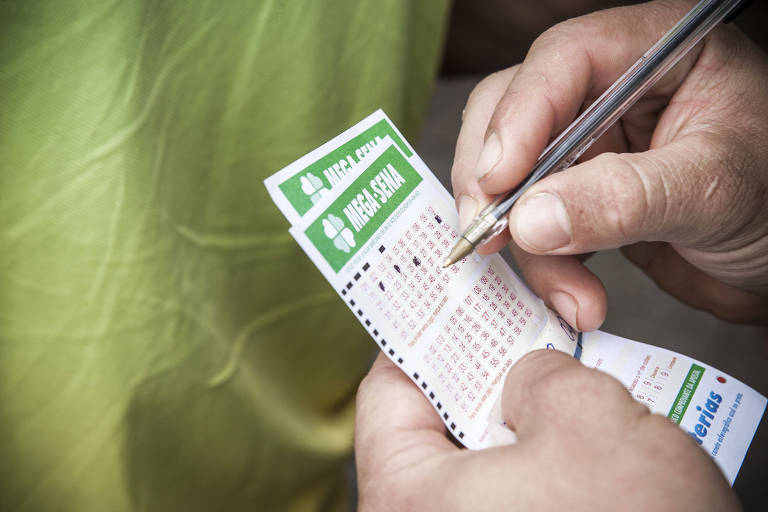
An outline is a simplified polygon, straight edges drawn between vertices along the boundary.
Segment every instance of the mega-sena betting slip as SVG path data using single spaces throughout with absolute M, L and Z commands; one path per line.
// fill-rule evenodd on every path
M 636 400 L 679 425 L 709 453 L 732 485 L 766 407 L 766 398 L 742 382 L 702 362 L 668 350 L 601 332 L 577 332 L 531 292 L 500 255 L 485 256 L 471 255 L 445 269 L 441 265 L 460 235 L 453 199 L 381 109 L 265 180 L 270 196 L 292 226 L 288 230 L 381 350 L 420 388 L 444 422 L 448 431 L 469 450 L 516 442 L 515 434 L 503 422 L 500 407 L 501 389 L 509 368 L 527 352 L 537 349 L 561 350 L 618 379 Z

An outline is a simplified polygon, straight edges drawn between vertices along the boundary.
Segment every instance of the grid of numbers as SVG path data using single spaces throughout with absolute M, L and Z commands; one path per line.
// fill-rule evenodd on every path
M 515 347 L 525 329 L 532 325 L 532 310 L 523 303 L 493 267 L 489 266 L 472 286 L 471 290 L 453 310 L 439 334 L 423 355 L 424 362 L 432 371 L 438 380 L 466 414 L 471 414 L 484 395 L 490 392 L 496 376 L 507 369 L 526 347 Z
M 452 430 L 456 427 L 434 392 L 457 405 L 465 417 L 473 418 L 508 369 L 529 347 L 521 339 L 530 340 L 539 328 L 540 320 L 518 294 L 505 273 L 491 263 L 482 272 L 466 258 L 446 269 L 442 269 L 442 263 L 459 236 L 457 230 L 450 226 L 432 206 L 426 206 L 388 246 L 379 246 L 378 258 L 368 261 L 347 286 L 353 308 L 356 300 L 374 305 L 380 322 L 390 327 L 398 338 L 411 347 L 421 340 L 419 367 L 423 374 L 414 373 L 413 377 L 433 402 Z M 465 282 L 465 274 L 478 272 L 476 279 L 463 289 L 469 291 L 463 296 L 448 295 L 449 285 L 458 278 Z M 382 338 L 377 338 L 378 331 L 374 329 L 373 336 L 398 364 L 403 364 L 403 357 Z M 429 339 L 420 340 L 423 335 L 438 320 L 443 323 L 431 332 Z M 357 313 L 371 329 L 370 322 L 358 308 Z
M 362 292 L 367 294 L 377 309 L 398 334 L 401 339 L 413 344 L 423 332 L 425 326 L 435 311 L 441 309 L 448 300 L 447 287 L 466 265 L 466 258 L 447 269 L 442 269 L 442 262 L 459 235 L 429 206 L 419 214 L 418 219 L 409 225 L 392 246 L 384 252 L 361 283 Z

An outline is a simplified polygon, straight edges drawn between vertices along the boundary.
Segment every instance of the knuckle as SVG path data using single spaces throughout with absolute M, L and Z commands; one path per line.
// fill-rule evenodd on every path
M 579 61 L 579 57 L 587 55 L 589 46 L 588 42 L 598 34 L 604 31 L 604 27 L 592 16 L 585 16 L 565 20 L 549 28 L 535 39 L 529 51 L 529 55 L 534 53 L 547 56 L 551 59 L 556 60 L 558 65 L 569 67 L 574 66 L 574 61 Z
M 549 398 L 560 394 L 564 391 L 582 382 L 587 372 L 586 368 L 579 364 L 567 365 L 562 364 L 563 360 L 573 358 L 561 352 L 548 350 L 538 350 L 527 354 L 524 370 L 517 385 L 521 387 L 524 395 L 538 401 L 546 403 Z
M 534 41 L 530 50 L 531 52 L 540 50 L 564 47 L 568 47 L 572 45 L 574 37 L 580 34 L 583 28 L 583 19 L 573 18 L 558 23 L 549 28 L 539 35 Z
M 756 154 L 754 147 L 736 134 L 729 133 L 723 134 L 703 132 L 699 135 L 700 145 L 705 148 L 718 148 L 713 151 L 700 151 L 699 160 L 691 163 L 697 168 L 705 170 L 699 193 L 700 197 L 707 206 L 704 212 L 713 231 L 719 230 L 721 235 L 730 238 L 739 234 L 730 232 L 729 227 L 742 226 L 754 218 L 755 214 L 761 212 L 765 206 L 765 199 L 768 195 L 768 182 L 756 163 L 762 161 L 761 155 Z M 733 208 L 733 204 L 739 204 L 740 208 Z
M 473 88 L 468 97 L 464 107 L 465 111 L 473 109 L 477 103 L 485 99 L 488 90 L 491 89 L 500 76 L 501 72 L 497 71 L 485 77 Z
M 462 115 L 463 120 L 467 118 L 469 114 L 478 111 L 488 111 L 487 115 L 489 115 L 498 102 L 501 95 L 506 89 L 510 82 L 517 72 L 519 65 L 492 73 L 484 78 L 473 88 L 468 97 L 464 107 L 464 111 Z
M 563 125 L 576 114 L 577 104 L 581 103 L 582 98 L 573 95 L 587 85 L 578 85 L 584 78 L 573 79 L 583 74 L 583 70 L 589 68 L 589 46 L 584 43 L 584 38 L 580 35 L 583 31 L 583 23 L 578 20 L 564 22 L 554 26 L 539 36 L 532 45 L 521 68 L 518 99 L 512 90 L 508 91 L 503 102 L 517 106 L 528 104 L 539 111 L 540 116 L 557 126 Z M 511 109 L 499 117 L 499 121 L 514 122 L 515 111 Z
M 602 402 L 614 403 L 617 402 L 625 402 L 629 404 L 636 404 L 631 397 L 624 386 L 615 378 L 599 370 L 590 368 L 582 367 L 583 371 L 579 381 L 580 391 L 584 391 L 589 396 L 595 397 L 600 396 Z M 642 410 L 646 410 L 641 404 L 637 404 Z
M 643 232 L 649 219 L 651 199 L 651 193 L 644 175 L 640 169 L 629 160 L 614 153 L 607 153 L 596 157 L 596 163 L 599 167 L 600 174 L 604 177 L 600 182 L 600 196 L 598 200 L 601 207 L 596 212 L 601 218 L 596 220 L 596 225 L 604 225 L 607 230 L 616 235 L 624 242 L 634 242 L 639 233 Z
M 555 406 L 562 414 L 563 419 L 580 416 L 573 411 L 577 410 L 589 414 L 602 414 L 604 410 L 621 411 L 631 416 L 648 410 L 644 406 L 634 401 L 619 381 L 605 373 L 576 364 L 550 373 L 529 384 L 525 396 L 529 402 L 529 406 L 550 411 Z
M 581 38 L 587 35 L 594 36 L 595 33 L 600 32 L 604 30 L 604 24 L 599 17 L 594 15 L 582 16 L 569 18 L 554 25 L 553 29 L 560 31 L 566 39 Z
M 531 388 L 529 392 L 531 396 L 543 403 L 548 403 L 553 397 L 562 395 L 563 392 L 573 387 L 582 384 L 585 378 L 582 368 L 577 367 L 573 367 L 550 373 L 541 377 L 538 381 L 530 384 Z

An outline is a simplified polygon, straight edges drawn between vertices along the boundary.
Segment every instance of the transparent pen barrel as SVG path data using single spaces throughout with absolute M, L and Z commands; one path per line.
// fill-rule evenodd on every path
M 508 193 L 496 198 L 478 217 L 492 212 L 500 222 L 517 199 L 532 185 L 549 174 L 563 170 L 571 165 L 614 123 L 671 68 L 716 25 L 721 21 L 739 4 L 740 0 L 702 0 L 642 56 L 608 89 L 593 103 L 563 132 L 546 147 L 526 180 Z M 494 226 L 493 232 L 501 231 Z
M 710 0 L 700 2 L 641 57 L 608 89 L 589 107 L 585 110 L 573 124 L 548 146 L 540 159 L 544 157 L 549 149 L 555 147 L 560 140 L 582 132 L 583 143 L 576 146 L 562 163 L 570 165 L 644 94 L 694 46 L 738 4 L 740 0 Z M 586 121 L 590 121 L 591 126 L 581 126 Z

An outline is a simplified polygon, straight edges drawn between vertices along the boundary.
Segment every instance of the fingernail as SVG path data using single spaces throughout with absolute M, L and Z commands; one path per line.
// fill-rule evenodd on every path
M 550 302 L 554 308 L 567 322 L 572 323 L 573 327 L 577 328 L 577 318 L 578 306 L 573 296 L 565 292 L 559 291 L 555 291 L 550 294 L 549 298 Z
M 460 198 L 458 211 L 459 215 L 459 226 L 462 233 L 467 228 L 474 218 L 476 214 L 477 204 L 475 200 L 470 195 L 465 195 Z
M 494 131 L 486 140 L 479 157 L 475 172 L 478 181 L 488 174 L 495 166 L 501 158 L 502 154 L 502 149 L 499 137 Z
M 542 251 L 551 251 L 569 245 L 572 239 L 571 223 L 565 206 L 559 197 L 550 193 L 538 193 L 522 202 L 518 207 L 519 209 L 516 218 L 516 226 L 519 237 L 532 248 Z

